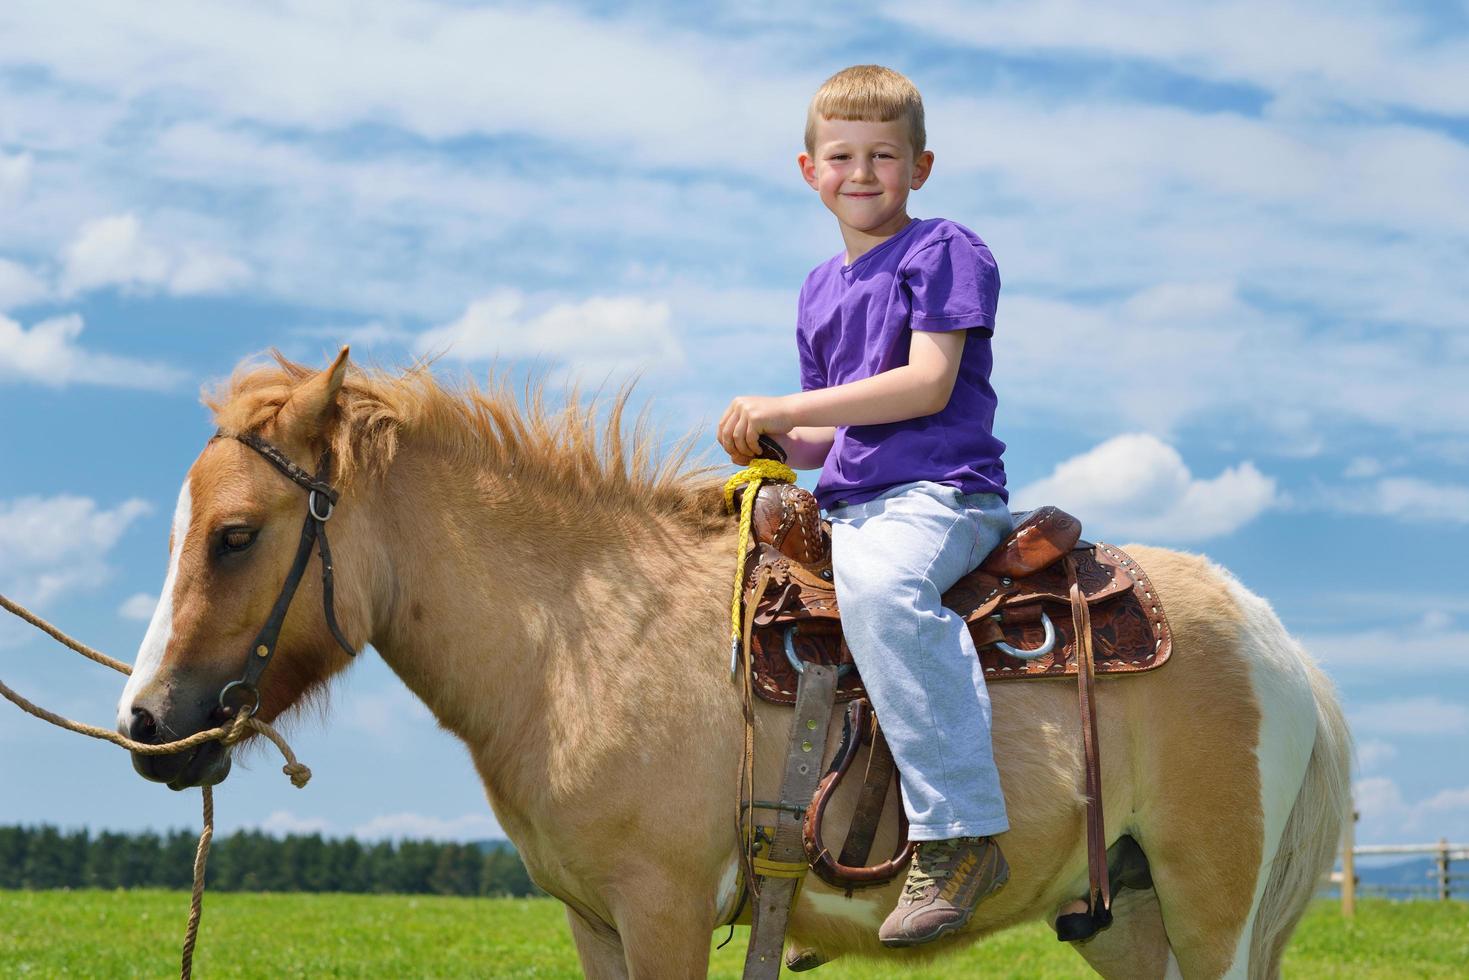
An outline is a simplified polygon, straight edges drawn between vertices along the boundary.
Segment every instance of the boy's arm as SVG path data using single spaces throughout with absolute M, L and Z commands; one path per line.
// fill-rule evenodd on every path
M 763 433 L 778 435 L 798 430 L 828 431 L 837 426 L 884 424 L 941 412 L 949 401 L 959 369 L 966 331 L 962 329 L 942 332 L 913 331 L 908 363 L 863 380 L 776 397 L 742 396 L 733 400 L 717 426 L 717 438 L 739 466 L 759 454 L 758 437 Z M 819 446 L 831 447 L 825 436 L 800 436 L 798 446 L 785 446 L 790 456 L 812 461 L 809 467 L 791 463 L 796 468 L 815 468 L 825 459 L 825 450 L 816 458 Z
M 787 464 L 794 469 L 817 469 L 823 466 L 835 440 L 835 427 L 793 427 L 789 432 L 772 436 L 787 453 Z
M 804 426 L 873 425 L 902 421 L 940 412 L 948 403 L 957 377 L 967 330 L 928 332 L 914 330 L 910 344 L 909 363 L 868 378 L 829 388 L 806 391 L 784 396 L 792 425 Z

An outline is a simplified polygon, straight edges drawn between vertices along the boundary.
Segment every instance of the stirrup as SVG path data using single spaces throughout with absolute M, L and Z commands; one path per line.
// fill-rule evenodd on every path
M 1055 925 L 1058 940 L 1064 942 L 1083 942 L 1092 938 L 1112 924 L 1113 918 L 1110 908 L 1100 908 L 1095 914 L 1090 910 L 1062 915 L 1057 918 Z

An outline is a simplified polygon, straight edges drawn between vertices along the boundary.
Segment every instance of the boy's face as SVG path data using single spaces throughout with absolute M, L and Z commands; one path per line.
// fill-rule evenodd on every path
M 845 228 L 876 236 L 893 235 L 908 223 L 906 204 L 909 192 L 922 186 L 931 170 L 934 155 L 929 151 L 915 155 L 907 122 L 902 119 L 878 122 L 819 118 L 815 128 L 814 153 L 801 153 L 798 160 L 803 176 Z

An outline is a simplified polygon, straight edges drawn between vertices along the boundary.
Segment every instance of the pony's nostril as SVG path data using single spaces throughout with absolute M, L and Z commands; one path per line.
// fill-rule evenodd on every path
M 132 720 L 129 727 L 129 737 L 138 742 L 153 743 L 157 742 L 157 725 L 153 716 L 146 709 L 136 707 L 132 708 Z

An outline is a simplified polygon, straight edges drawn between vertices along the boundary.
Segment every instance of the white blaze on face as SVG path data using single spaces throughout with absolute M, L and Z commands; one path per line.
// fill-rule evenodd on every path
M 173 617 L 173 596 L 177 579 L 180 556 L 184 549 L 191 518 L 191 504 L 190 481 L 186 475 L 179 495 L 172 526 L 172 545 L 166 577 L 158 602 L 139 650 L 133 670 L 119 702 L 118 722 L 123 731 L 131 721 L 133 701 L 137 692 L 153 678 L 161 663 L 171 637 Z

